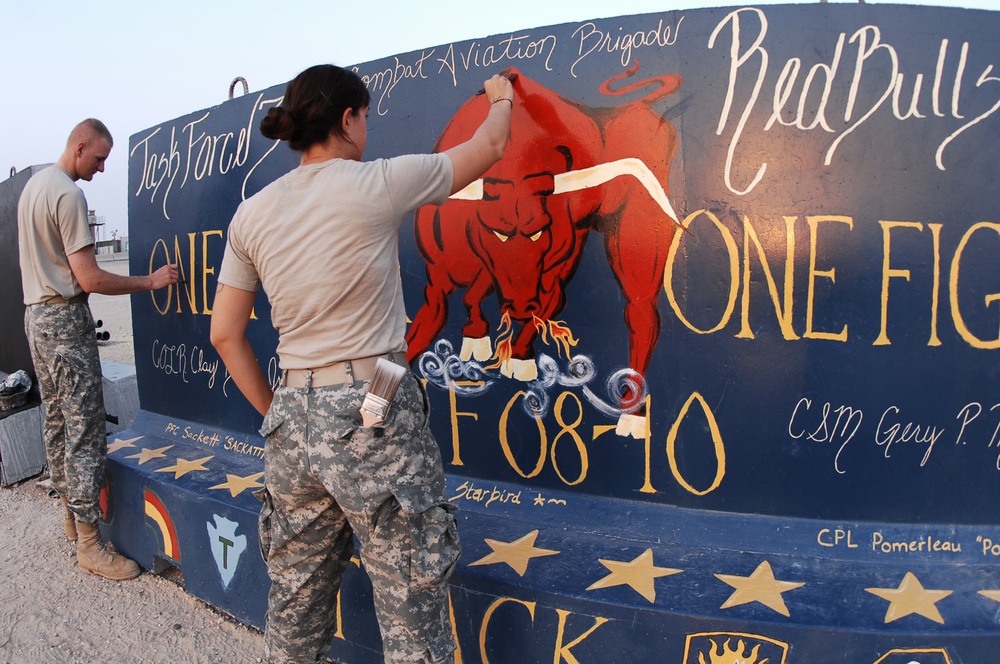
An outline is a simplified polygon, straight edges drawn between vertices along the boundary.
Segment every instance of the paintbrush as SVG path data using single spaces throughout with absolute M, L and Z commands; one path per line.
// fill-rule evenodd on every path
M 375 371 L 370 381 L 368 390 L 360 408 L 363 426 L 370 427 L 382 423 L 386 417 L 396 392 L 406 372 L 406 368 L 383 358 L 379 358 L 376 363 Z
M 518 74 L 515 72 L 511 72 L 506 70 L 500 73 L 504 76 L 513 83 L 513 82 L 517 80 Z M 474 95 L 479 96 L 485 94 L 485 87 L 481 87 Z

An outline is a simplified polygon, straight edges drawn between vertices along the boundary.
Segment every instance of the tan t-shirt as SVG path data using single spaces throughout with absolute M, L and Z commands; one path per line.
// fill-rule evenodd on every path
M 272 323 L 279 333 L 278 353 L 281 369 L 307 369 L 372 355 L 405 350 L 405 316 L 398 262 L 398 231 L 404 217 L 424 203 L 443 204 L 451 190 L 454 175 L 450 158 L 443 154 L 407 156 L 364 162 L 337 159 L 298 167 L 240 205 L 230 225 L 219 281 L 225 285 L 253 292 L 261 284 L 270 301 Z
M 19 199 L 18 212 L 19 259 L 22 276 L 24 303 L 28 305 L 42 303 L 58 295 L 68 300 L 84 292 L 69 265 L 68 256 L 94 243 L 93 235 L 89 226 L 87 202 L 83 193 L 66 172 L 58 166 L 52 166 L 41 171 L 29 179 Z

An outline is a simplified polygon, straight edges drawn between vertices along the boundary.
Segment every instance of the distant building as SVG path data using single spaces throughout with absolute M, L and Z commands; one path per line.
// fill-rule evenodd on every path
M 95 243 L 95 254 L 109 254 L 122 252 L 121 244 L 121 240 L 116 238 L 106 239 L 104 236 L 105 216 L 96 216 L 96 211 L 92 209 L 88 211 L 88 218 L 89 224 Z

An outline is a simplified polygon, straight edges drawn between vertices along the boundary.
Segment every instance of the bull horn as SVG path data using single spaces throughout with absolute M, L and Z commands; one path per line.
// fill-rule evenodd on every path
M 451 195 L 449 198 L 457 200 L 483 200 L 483 179 L 479 179 L 474 181 L 461 190 Z
M 635 177 L 668 216 L 686 231 L 679 222 L 680 218 L 674 210 L 665 192 L 656 177 L 643 161 L 637 158 L 626 158 L 558 175 L 554 177 L 554 194 L 573 192 L 601 185 L 619 176 L 628 175 Z
M 612 162 L 608 162 L 587 168 L 555 175 L 553 194 L 568 193 L 594 187 L 608 182 L 619 176 L 632 175 L 643 186 L 667 216 L 685 232 L 689 232 L 680 222 L 680 218 L 674 210 L 664 190 L 654 174 L 643 161 L 637 158 L 625 158 Z M 483 180 L 479 179 L 452 195 L 450 199 L 475 201 L 483 199 Z

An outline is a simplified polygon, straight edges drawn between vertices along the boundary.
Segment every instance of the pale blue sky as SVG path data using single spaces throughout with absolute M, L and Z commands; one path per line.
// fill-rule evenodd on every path
M 253 92 L 287 81 L 304 68 L 322 61 L 348 65 L 431 46 L 554 24 L 606 17 L 718 6 L 735 6 L 741 3 L 688 0 L 508 0 L 491 4 L 465 0 L 371 0 L 367 2 L 223 0 L 176 0 L 167 4 L 131 0 L 94 3 L 20 0 L 0 12 L 0 31 L 6 63 L 0 70 L 5 104 L 0 104 L 0 178 L 5 179 L 10 170 L 53 161 L 61 154 L 69 130 L 81 119 L 92 116 L 104 120 L 117 140 L 104 174 L 98 174 L 92 183 L 81 183 L 91 208 L 106 219 L 107 239 L 112 229 L 127 233 L 127 157 L 129 137 L 140 130 L 225 101 L 234 76 L 244 76 Z M 870 0 L 872 4 L 920 4 L 993 10 L 1000 8 L 1000 0 Z

